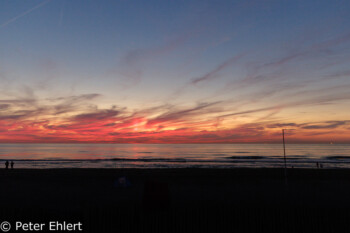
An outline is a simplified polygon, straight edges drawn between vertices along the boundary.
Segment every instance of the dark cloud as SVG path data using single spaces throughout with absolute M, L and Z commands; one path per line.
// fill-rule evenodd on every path
M 28 98 L 20 98 L 18 99 L 10 99 L 0 100 L 0 104 L 5 104 L 14 105 L 20 107 L 25 107 L 32 106 L 36 105 L 37 100 L 36 99 Z
M 5 110 L 9 108 L 10 106 L 10 104 L 0 104 L 0 110 Z
M 99 94 L 85 94 L 77 96 L 63 97 L 56 98 L 52 99 L 45 99 L 54 103 L 49 105 L 43 103 L 40 99 L 34 98 L 34 94 L 30 91 L 29 98 L 22 98 L 14 99 L 0 100 L 0 110 L 3 110 L 0 115 L 0 119 L 17 120 L 22 120 L 34 117 L 51 116 L 60 115 L 58 114 L 73 112 L 86 108 L 86 103 L 100 96 Z
M 93 93 L 91 94 L 84 94 L 76 96 L 61 97 L 48 99 L 47 100 L 51 101 L 55 104 L 52 104 L 53 115 L 57 115 L 66 113 L 73 112 L 86 107 L 86 103 L 97 98 L 102 96 L 101 94 Z
M 115 123 L 109 123 L 102 126 L 106 127 L 112 127 L 116 125 Z
M 303 126 L 300 128 L 307 129 L 334 129 L 339 127 L 340 126 L 347 124 L 348 121 L 328 121 L 326 122 L 325 122 L 317 124 L 308 124 L 304 126 Z
M 268 128 L 281 128 L 290 127 L 304 129 L 334 129 L 339 127 L 340 126 L 346 125 L 349 121 L 347 120 L 343 121 L 334 121 L 316 122 L 312 122 L 300 124 L 292 123 L 281 123 L 269 124 L 265 126 Z M 294 130 L 296 129 L 291 129 Z
M 105 110 L 97 110 L 96 112 L 79 114 L 73 117 L 74 120 L 79 121 L 92 121 L 101 120 L 110 119 L 118 115 L 120 112 L 119 110 L 109 109 L 111 110 L 107 110 L 103 109 Z
M 64 97 L 50 98 L 45 99 L 54 102 L 58 101 L 62 101 L 66 103 L 76 103 L 78 102 L 91 100 L 96 98 L 102 96 L 101 94 L 93 93 L 90 94 L 86 94 L 71 96 Z
M 8 115 L 0 115 L 0 120 L 15 120 L 20 119 L 24 117 L 24 115 L 12 115 L 6 114 Z
M 278 128 L 291 127 L 295 127 L 299 126 L 298 124 L 294 123 L 279 123 L 275 124 L 271 124 L 266 126 L 268 128 Z

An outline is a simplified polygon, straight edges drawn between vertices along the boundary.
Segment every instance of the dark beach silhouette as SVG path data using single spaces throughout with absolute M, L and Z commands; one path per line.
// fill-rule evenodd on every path
M 259 169 L 196 169 L 124 169 L 122 174 L 116 169 L 23 169 L 17 168 L 15 173 L 0 169 L 0 180 L 2 187 L 0 198 L 2 202 L 0 210 L 0 219 L 12 220 L 23 219 L 29 216 L 40 219 L 63 219 L 72 218 L 86 223 L 87 232 L 147 232 L 144 228 L 152 232 L 193 232 L 195 228 L 201 232 L 264 232 L 268 233 L 293 232 L 346 232 L 350 227 L 349 217 L 350 201 L 350 173 L 348 169 L 328 169 L 324 168 L 315 172 L 315 169 L 288 169 L 288 189 L 285 188 L 283 168 Z M 124 177 L 132 179 L 132 186 L 128 188 L 111 188 L 111 183 L 117 175 L 119 183 L 126 184 Z M 33 200 L 41 200 L 35 203 L 35 208 L 32 207 Z M 80 208 L 80 203 L 84 203 L 84 208 Z
M 170 196 L 168 184 L 167 182 L 146 181 L 144 186 L 143 195 L 143 204 L 144 210 L 165 210 L 169 209 L 170 205 Z
M 11 164 L 11 169 L 15 168 L 14 167 L 14 162 L 12 160 L 11 162 L 10 166 Z
M 6 169 L 8 169 L 9 165 L 9 161 L 6 161 L 5 164 Z

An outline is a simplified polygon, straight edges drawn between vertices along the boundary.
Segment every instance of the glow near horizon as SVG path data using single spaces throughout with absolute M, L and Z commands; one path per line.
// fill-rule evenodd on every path
M 0 40 L 1 44 L 0 73 L 0 142 L 112 142 L 135 143 L 220 143 L 243 142 L 280 142 L 281 128 L 288 128 L 288 138 L 292 142 L 350 143 L 350 79 L 350 27 L 350 3 L 346 1 L 297 1 L 290 2 L 270 1 L 149 1 L 34 1 L 1 1 L 0 6 Z

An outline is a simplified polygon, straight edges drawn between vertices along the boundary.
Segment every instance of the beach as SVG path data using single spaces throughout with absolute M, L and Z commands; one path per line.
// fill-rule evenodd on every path
M 350 214 L 350 170 L 344 169 L 288 169 L 286 181 L 283 169 L 270 169 L 259 168 L 255 169 L 36 169 L 1 169 L 0 174 L 2 206 L 0 216 L 8 221 L 24 220 L 41 221 L 48 219 L 76 220 L 82 222 L 84 232 L 110 232 L 116 230 L 120 232 L 140 232 L 148 228 L 155 232 L 184 232 L 193 228 L 205 230 L 221 227 L 223 231 L 237 228 L 257 232 L 280 232 L 281 228 L 286 232 L 296 232 L 299 228 L 329 232 L 337 228 L 350 229 L 348 221 Z

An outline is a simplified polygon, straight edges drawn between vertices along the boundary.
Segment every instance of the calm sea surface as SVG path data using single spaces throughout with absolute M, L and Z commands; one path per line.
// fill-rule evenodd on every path
M 127 168 L 186 168 L 191 167 L 208 168 L 261 167 L 282 167 L 284 163 L 283 158 L 283 148 L 281 144 L 0 144 L 0 160 L 3 165 L 6 160 L 14 160 L 16 168 Z M 286 144 L 287 166 L 298 168 L 316 168 L 316 162 L 322 163 L 325 168 L 350 168 L 350 144 Z

